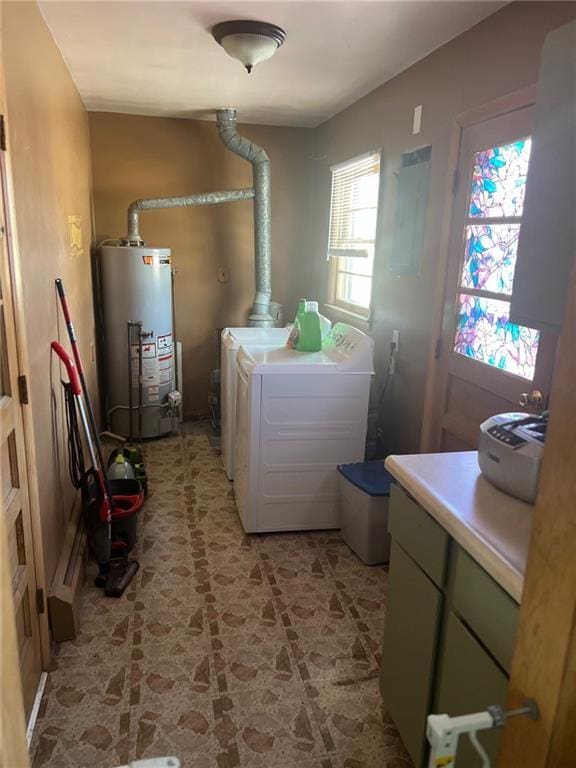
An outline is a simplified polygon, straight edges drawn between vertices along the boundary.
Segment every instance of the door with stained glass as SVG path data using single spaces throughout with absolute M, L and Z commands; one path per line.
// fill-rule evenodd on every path
M 467 450 L 477 447 L 479 425 L 492 414 L 508 411 L 538 411 L 546 401 L 551 380 L 555 349 L 555 339 L 530 328 L 511 323 L 509 319 L 510 302 L 513 292 L 518 239 L 522 223 L 524 195 L 531 148 L 530 128 L 533 108 L 527 107 L 466 128 L 462 132 L 447 277 L 443 332 L 439 347 L 440 367 L 434 447 L 440 450 Z M 542 392 L 543 403 L 537 403 L 535 392 Z

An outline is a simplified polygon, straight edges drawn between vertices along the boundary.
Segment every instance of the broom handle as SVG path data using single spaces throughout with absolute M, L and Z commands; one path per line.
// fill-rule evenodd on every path
M 77 342 L 77 338 L 70 314 L 62 280 L 58 277 L 55 282 L 63 313 L 78 375 L 89 421 L 92 440 L 97 457 L 99 466 L 95 468 L 101 471 L 103 481 L 112 511 L 114 510 L 114 503 L 108 480 L 102 455 L 99 434 L 87 386 L 84 372 Z

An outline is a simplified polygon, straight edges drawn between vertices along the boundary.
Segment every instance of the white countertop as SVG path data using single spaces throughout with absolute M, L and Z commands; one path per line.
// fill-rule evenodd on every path
M 389 456 L 384 465 L 408 493 L 519 603 L 521 598 L 531 531 L 533 506 L 503 493 L 493 486 L 481 475 L 477 462 L 477 453 L 473 451 L 448 453 Z

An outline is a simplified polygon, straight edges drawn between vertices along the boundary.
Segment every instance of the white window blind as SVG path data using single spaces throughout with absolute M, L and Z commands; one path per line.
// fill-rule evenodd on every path
M 376 233 L 380 167 L 380 152 L 373 152 L 332 167 L 332 181 L 331 204 L 328 257 L 368 257 L 373 247 Z

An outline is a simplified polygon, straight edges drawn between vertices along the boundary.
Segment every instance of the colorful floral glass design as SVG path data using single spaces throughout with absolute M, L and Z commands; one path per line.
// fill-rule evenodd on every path
M 458 297 L 457 323 L 454 350 L 458 353 L 478 361 L 531 380 L 534 376 L 539 337 L 539 331 L 511 323 L 509 319 L 509 302 L 496 300 L 461 293 Z
M 464 261 L 461 278 L 461 287 L 511 295 L 512 291 L 520 224 L 483 224 L 481 225 L 467 225 L 466 230 L 466 240 Z
M 531 148 L 531 139 L 527 138 L 512 143 L 478 152 L 474 157 L 469 214 L 470 218 L 518 217 L 522 215 L 527 174 Z

